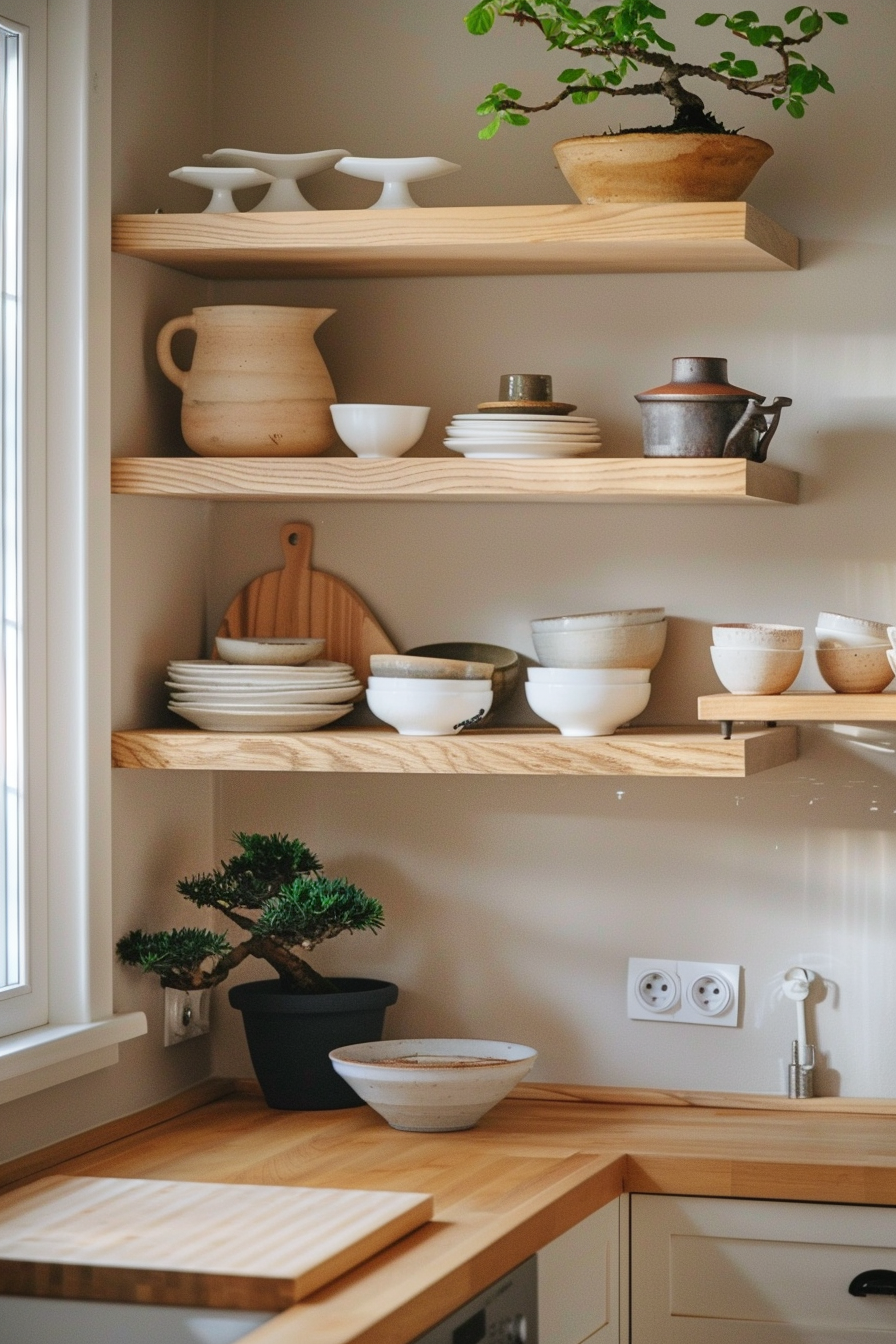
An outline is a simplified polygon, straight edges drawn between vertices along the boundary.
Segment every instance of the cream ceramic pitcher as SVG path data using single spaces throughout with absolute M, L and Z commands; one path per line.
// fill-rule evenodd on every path
M 336 310 L 254 305 L 196 307 L 191 315 L 174 318 L 161 329 L 157 341 L 157 358 L 164 374 L 183 391 L 181 423 L 184 439 L 195 453 L 208 456 L 301 456 L 321 454 L 335 443 L 336 436 L 329 408 L 337 400 L 333 384 L 313 337 L 316 330 Z M 190 370 L 182 370 L 173 360 L 170 343 L 176 331 L 193 330 L 197 338 Z

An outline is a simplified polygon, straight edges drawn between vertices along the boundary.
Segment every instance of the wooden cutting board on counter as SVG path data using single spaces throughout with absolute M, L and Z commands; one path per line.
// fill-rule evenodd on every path
M 432 1219 L 433 1198 L 425 1194 L 129 1179 L 49 1177 L 0 1197 L 0 1294 L 221 1308 L 279 1311 L 333 1280 Z
M 364 683 L 370 674 L 370 654 L 396 652 L 396 648 L 360 596 L 347 584 L 333 575 L 310 568 L 314 529 L 307 523 L 287 523 L 280 529 L 280 539 L 285 561 L 284 569 L 267 573 L 253 580 L 230 604 L 217 634 L 223 636 L 314 637 L 326 639 L 325 658 L 350 664 Z

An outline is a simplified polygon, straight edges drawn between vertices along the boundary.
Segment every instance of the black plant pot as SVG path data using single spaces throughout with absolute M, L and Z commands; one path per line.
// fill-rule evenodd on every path
M 335 1071 L 327 1055 L 336 1047 L 381 1039 L 386 1008 L 398 999 L 397 985 L 379 980 L 348 977 L 329 977 L 341 992 L 307 995 L 284 992 L 275 978 L 238 985 L 229 990 L 229 1003 L 242 1012 L 245 1031 L 253 1066 L 267 1104 L 272 1108 L 288 1110 L 325 1110 L 361 1106 L 362 1100 Z

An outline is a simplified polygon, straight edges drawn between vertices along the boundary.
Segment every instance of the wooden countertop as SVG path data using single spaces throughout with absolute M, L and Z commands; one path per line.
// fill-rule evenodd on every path
M 366 1107 L 333 1113 L 273 1112 L 253 1093 L 212 1083 L 158 1108 L 0 1168 L 0 1187 L 23 1183 L 39 1173 L 418 1191 L 435 1195 L 435 1220 L 252 1333 L 254 1344 L 405 1344 L 522 1260 L 625 1191 L 896 1205 L 896 1108 L 893 1103 L 795 1102 L 772 1098 L 729 1099 L 687 1094 L 621 1093 L 598 1089 L 527 1086 L 492 1111 L 475 1130 L 457 1134 L 419 1135 L 395 1132 Z

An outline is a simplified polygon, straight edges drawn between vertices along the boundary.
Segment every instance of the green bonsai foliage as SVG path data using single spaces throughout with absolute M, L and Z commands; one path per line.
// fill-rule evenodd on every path
M 333 992 L 337 987 L 316 972 L 300 955 L 345 931 L 374 930 L 383 926 L 382 905 L 342 878 L 326 879 L 316 856 L 300 841 L 280 835 L 237 834 L 234 838 L 242 851 L 212 872 L 178 882 L 177 890 L 198 907 L 217 910 L 248 935 L 233 947 L 225 934 L 185 927 L 155 934 L 134 930 L 116 944 L 119 960 L 160 977 L 162 986 L 181 989 L 207 989 L 223 981 L 230 971 L 251 955 L 267 961 L 278 971 L 284 988 L 297 993 Z
M 561 0 L 478 0 L 464 21 L 474 36 L 489 32 L 498 16 L 538 30 L 551 50 L 570 52 L 577 60 L 596 57 L 604 64 L 595 72 L 577 64 L 560 72 L 561 93 L 540 105 L 523 104 L 521 90 L 497 83 L 476 111 L 493 119 L 479 133 L 479 139 L 490 139 L 503 123 L 519 126 L 528 125 L 530 114 L 554 108 L 567 99 L 577 104 L 593 103 L 601 94 L 614 97 L 652 95 L 664 96 L 675 110 L 672 125 L 641 129 L 732 134 L 705 107 L 701 98 L 682 84 L 684 78 L 703 78 L 742 94 L 770 101 L 775 109 L 783 107 L 795 118 L 804 117 L 807 98 L 819 89 L 834 92 L 828 74 L 799 51 L 822 33 L 826 19 L 839 26 L 848 23 L 847 15 L 802 4 L 787 10 L 782 24 L 764 23 L 753 9 L 730 15 L 716 11 L 698 16 L 695 24 L 708 28 L 721 21 L 740 51 L 726 50 L 710 65 L 691 64 L 676 57 L 674 44 L 658 32 L 653 21 L 666 19 L 666 11 L 649 0 L 628 0 L 599 6 L 586 14 Z M 645 82 L 624 82 L 645 66 L 657 76 Z M 762 73 L 753 55 L 766 54 L 767 69 Z

